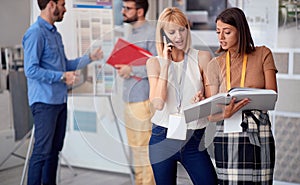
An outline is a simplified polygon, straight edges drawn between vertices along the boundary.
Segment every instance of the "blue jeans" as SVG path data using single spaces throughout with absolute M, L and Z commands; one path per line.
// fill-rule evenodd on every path
M 30 160 L 28 172 L 28 185 L 36 185 L 47 184 L 52 185 L 56 184 L 56 177 L 58 162 L 58 157 L 59 153 L 62 149 L 65 135 L 66 128 L 67 112 L 67 104 L 53 105 L 46 104 L 42 103 L 34 103 L 31 107 L 32 115 L 33 113 L 35 131 L 34 134 L 34 145 L 32 153 Z
M 150 160 L 154 174 L 156 185 L 176 185 L 177 167 L 177 162 L 181 163 L 189 175 L 194 185 L 213 185 L 217 184 L 217 176 L 213 165 L 207 150 L 199 151 L 199 147 L 201 139 L 205 132 L 205 128 L 197 130 L 188 130 L 187 135 L 187 140 L 183 141 L 182 140 L 168 139 L 166 138 L 167 128 L 159 126 L 153 124 L 152 133 L 149 145 L 149 150 Z

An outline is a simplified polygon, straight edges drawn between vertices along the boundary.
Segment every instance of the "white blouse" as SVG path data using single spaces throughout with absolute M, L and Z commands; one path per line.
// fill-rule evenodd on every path
M 190 49 L 188 54 L 187 61 L 186 75 L 184 79 L 184 86 L 182 103 L 182 107 L 184 107 L 191 104 L 191 101 L 195 94 L 200 90 L 204 93 L 204 88 L 203 81 L 198 64 L 198 50 Z M 170 67 L 168 74 L 168 83 L 167 88 L 168 92 L 166 101 L 164 107 L 160 112 L 160 110 L 156 110 L 151 120 L 155 124 L 164 127 L 168 128 L 169 120 L 169 115 L 177 112 L 177 105 L 178 103 L 176 97 L 177 96 L 174 81 L 174 71 L 173 73 Z M 193 129 L 191 130 L 200 129 L 205 127 L 209 124 L 207 118 L 203 118 L 189 123 L 188 122 L 187 129 Z M 177 75 L 177 81 L 179 82 L 182 74 L 184 61 L 179 62 L 172 62 L 174 65 L 174 70 L 176 70 L 176 74 L 181 74 L 181 75 Z

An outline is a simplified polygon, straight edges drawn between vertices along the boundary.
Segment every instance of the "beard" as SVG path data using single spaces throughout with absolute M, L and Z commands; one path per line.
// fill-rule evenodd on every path
M 128 23 L 133 23 L 138 21 L 138 17 L 136 13 L 133 17 L 129 18 L 124 15 L 122 16 L 124 17 L 123 22 Z
M 53 14 L 56 18 L 55 22 L 56 21 L 57 22 L 61 22 L 63 19 L 63 15 L 61 15 L 61 13 L 57 7 L 56 6 L 55 12 L 54 10 Z

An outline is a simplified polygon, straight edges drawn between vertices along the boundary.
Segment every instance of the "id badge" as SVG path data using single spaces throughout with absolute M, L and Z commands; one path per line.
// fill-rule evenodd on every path
M 173 114 L 170 114 L 169 117 L 169 122 L 168 126 L 167 135 L 166 137 L 171 139 L 186 140 L 187 129 L 187 125 L 184 118 L 183 114 L 177 113 Z

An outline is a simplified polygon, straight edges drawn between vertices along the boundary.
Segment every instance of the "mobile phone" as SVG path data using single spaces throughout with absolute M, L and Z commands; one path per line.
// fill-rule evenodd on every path
M 171 43 L 173 42 L 169 39 L 171 38 L 168 38 L 168 37 L 164 31 L 162 27 L 160 31 L 161 31 L 162 40 L 164 36 L 165 36 L 167 44 Z M 173 47 L 172 45 L 171 47 Z

